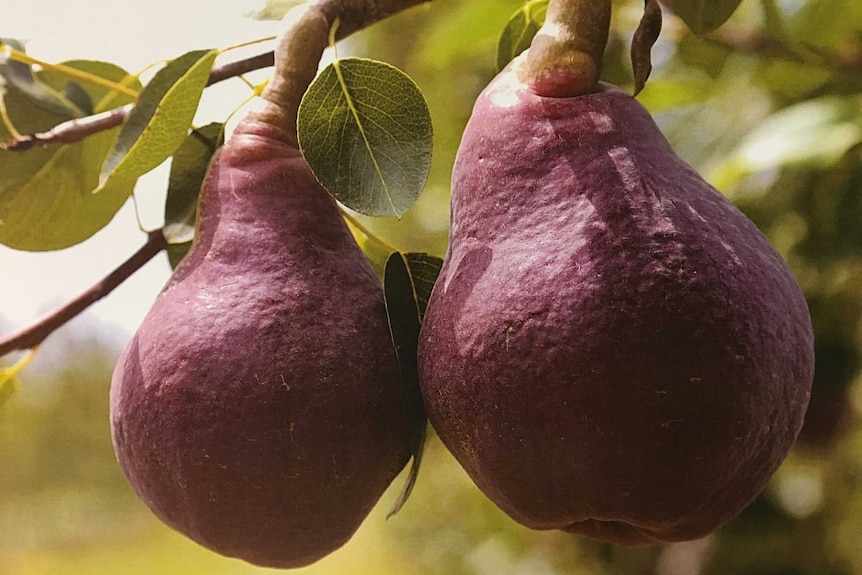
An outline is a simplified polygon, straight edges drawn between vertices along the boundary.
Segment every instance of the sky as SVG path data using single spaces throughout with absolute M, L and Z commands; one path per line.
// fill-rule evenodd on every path
M 176 57 L 190 50 L 205 48 L 222 48 L 279 33 L 279 22 L 259 22 L 244 16 L 262 7 L 264 0 L 149 0 L 145 2 L 125 0 L 88 0 L 82 3 L 63 0 L 29 0 L 22 2 L 3 0 L 0 4 L 0 36 L 24 40 L 29 55 L 51 62 L 75 59 L 106 60 L 135 73 L 155 61 Z M 19 252 L 0 245 L 0 335 L 28 324 L 98 281 L 141 247 L 147 238 L 139 229 L 132 201 L 127 203 L 108 226 L 82 244 L 56 252 Z M 138 326 L 170 273 L 166 256 L 160 254 L 107 297 L 90 308 L 83 318 L 70 323 L 128 338 Z M 206 90 L 196 118 L 197 125 L 224 120 L 251 92 L 240 80 L 231 80 Z M 146 229 L 160 228 L 169 165 L 165 164 L 140 180 L 136 188 L 139 213 Z M 259 82 L 266 78 L 269 70 L 249 75 L 253 82 Z M 270 48 L 272 44 L 263 44 L 244 54 L 256 53 Z M 217 62 L 228 61 L 236 57 L 230 54 Z

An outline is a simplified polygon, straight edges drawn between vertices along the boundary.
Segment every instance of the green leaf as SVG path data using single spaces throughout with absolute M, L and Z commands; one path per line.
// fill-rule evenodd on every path
M 496 65 L 499 73 L 509 62 L 530 46 L 533 38 L 544 22 L 548 6 L 549 0 L 529 0 L 525 5 L 511 16 L 498 41 L 496 55 Z
M 430 169 L 432 145 L 432 124 L 426 102 L 418 88 L 408 76 L 391 65 L 367 59 L 350 58 L 331 63 L 318 77 L 303 96 L 298 115 L 298 137 L 303 154 L 320 182 L 336 199 L 355 211 L 372 216 L 400 216 L 419 198 Z
M 172 161 L 165 207 L 165 223 L 163 232 L 168 244 L 183 244 L 191 241 L 194 237 L 197 200 L 211 158 L 215 152 L 224 142 L 224 125 L 220 123 L 212 123 L 192 132 L 174 153 Z
M 126 105 L 134 101 L 131 96 L 82 81 L 75 81 L 71 80 L 61 72 L 46 70 L 39 73 L 38 78 L 48 86 L 78 102 L 82 108 L 87 108 L 87 114 L 97 113 Z M 113 82 L 127 87 L 136 92 L 141 91 L 141 83 L 137 77 L 119 68 L 115 65 L 107 62 L 83 60 L 73 60 L 61 63 L 65 66 L 77 69 L 92 75 L 107 79 Z
M 101 166 L 118 132 L 114 129 L 96 134 L 74 144 L 32 148 L 24 152 L 0 151 L 0 242 L 16 249 L 36 251 L 63 249 L 87 239 L 109 222 L 131 193 L 133 183 L 111 185 L 102 194 L 92 195 L 92 190 L 98 186 Z M 30 133 L 49 130 L 64 118 L 44 110 L 15 92 L 9 92 L 4 101 L 10 116 L 20 131 Z M 141 86 L 126 71 L 112 64 L 92 61 L 70 61 L 64 65 L 119 83 L 124 82 L 136 91 Z M 131 99 L 101 87 L 83 84 L 81 88 L 95 105 L 94 112 L 101 112 L 112 107 L 128 104 Z M 69 80 L 57 72 L 42 71 L 37 74 L 39 81 L 55 90 L 63 91 Z
M 63 94 L 67 101 L 72 103 L 86 115 L 92 115 L 94 108 L 93 103 L 90 99 L 86 91 L 77 83 L 73 81 L 69 81 L 64 89 Z
M 855 145 L 862 141 L 862 117 L 858 114 L 862 106 L 862 98 L 829 96 L 804 102 L 779 111 L 762 122 L 744 138 L 733 154 L 713 171 L 709 178 L 720 190 L 728 187 L 750 174 L 778 168 L 826 168 L 835 164 Z
M 173 61 L 158 72 L 139 95 L 137 102 L 124 123 L 113 147 L 105 160 L 100 177 L 99 192 L 108 185 L 110 181 L 131 181 L 155 168 L 174 153 L 186 138 L 218 50 L 199 50 L 187 53 Z
M 0 52 L 0 95 L 10 92 L 14 92 L 31 104 L 42 110 L 57 116 L 63 121 L 87 115 L 87 110 L 77 105 L 72 99 L 42 83 L 33 72 L 31 66 L 23 63 L 14 61 L 5 52 Z M 23 43 L 13 39 L 1 38 L 0 42 L 21 52 L 25 52 Z
M 441 3 L 438 12 L 435 7 L 434 15 L 417 13 L 413 25 L 408 21 L 407 26 L 422 25 L 422 33 L 410 39 L 403 47 L 395 44 L 397 53 L 409 54 L 409 60 L 423 76 L 445 74 L 450 77 L 460 74 L 480 75 L 465 82 L 450 82 L 460 88 L 455 91 L 473 88 L 481 89 L 488 79 L 481 78 L 494 71 L 488 66 L 493 66 L 493 61 L 486 66 L 490 52 L 492 57 L 502 29 L 510 14 L 523 4 L 525 0 L 497 0 L 493 2 L 471 2 Z M 382 25 L 384 35 L 388 24 L 392 34 L 399 34 L 400 18 Z M 383 48 L 383 53 L 391 53 L 388 48 Z M 439 89 L 428 87 L 432 93 Z
M 424 445 L 426 421 L 419 385 L 417 351 L 420 328 L 427 302 L 442 263 L 440 259 L 426 254 L 412 253 L 393 253 L 386 264 L 384 280 L 385 299 L 391 334 L 401 368 L 404 383 L 408 385 L 417 438 L 413 453 L 413 461 L 408 478 L 389 516 L 398 512 L 409 497 L 417 477 Z
M 789 35 L 808 48 L 816 50 L 841 51 L 857 44 L 862 26 L 862 4 L 856 0 L 808 0 L 801 4 L 800 8 L 787 17 L 787 26 Z
M 195 231 L 197 200 L 211 159 L 216 150 L 224 141 L 224 123 L 212 123 L 192 132 L 174 154 L 172 162 L 165 208 L 165 223 L 163 233 L 169 245 L 166 251 L 171 268 L 175 269 L 188 252 L 191 247 Z
M 176 244 L 169 244 L 166 251 L 167 257 L 172 270 L 176 268 L 185 256 L 186 256 L 192 245 L 193 241 L 188 241 L 188 242 Z
M 672 7 L 674 11 L 696 35 L 701 36 L 708 34 L 718 28 L 730 17 L 740 4 L 742 0 L 672 0 Z

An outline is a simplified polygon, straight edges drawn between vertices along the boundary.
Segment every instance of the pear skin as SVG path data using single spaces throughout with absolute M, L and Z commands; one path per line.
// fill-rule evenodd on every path
M 618 544 L 652 544 L 701 538 L 733 518 L 761 492 L 797 439 L 808 403 L 814 367 L 812 327 L 805 298 L 784 261 L 753 223 L 677 156 L 646 110 L 623 90 L 604 84 L 595 93 L 569 98 L 539 97 L 517 78 L 520 58 L 500 74 L 480 95 L 466 128 L 453 171 L 449 251 L 426 311 L 419 347 L 420 382 L 429 418 L 436 432 L 481 490 L 514 520 L 534 529 L 561 529 Z
M 260 565 L 285 568 L 310 564 L 345 544 L 411 455 L 412 437 L 408 399 L 388 327 L 381 285 L 344 223 L 336 203 L 318 183 L 295 145 L 295 137 L 253 117 L 244 121 L 213 160 L 201 192 L 195 241 L 121 356 L 111 386 L 111 426 L 117 459 L 136 493 L 163 522 L 210 549 Z

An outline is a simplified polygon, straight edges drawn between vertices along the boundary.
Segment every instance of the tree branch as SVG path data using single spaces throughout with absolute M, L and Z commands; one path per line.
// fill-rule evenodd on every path
M 206 85 L 210 86 L 227 79 L 233 78 L 252 71 L 273 66 L 274 62 L 274 53 L 272 50 L 264 53 L 240 60 L 213 67 Z
M 21 152 L 36 146 L 46 146 L 52 144 L 66 144 L 78 142 L 94 134 L 120 126 L 125 120 L 134 105 L 130 104 L 112 110 L 82 118 L 71 120 L 60 124 L 45 132 L 17 137 L 11 141 L 1 146 L 6 150 Z M 272 50 L 255 56 L 214 67 L 211 71 L 207 86 L 259 69 L 273 66 L 274 60 L 274 54 Z
M 39 345 L 52 333 L 94 303 L 107 295 L 160 252 L 168 247 L 161 228 L 149 233 L 146 243 L 130 258 L 108 275 L 75 298 L 67 302 L 52 312 L 44 316 L 31 325 L 0 339 L 0 357 L 16 350 L 30 349 Z
M 336 39 L 343 38 L 363 28 L 406 9 L 432 0 L 312 0 L 291 11 L 286 18 L 287 27 L 276 50 L 277 57 L 271 52 L 215 68 L 211 72 L 208 85 L 246 72 L 275 64 L 276 70 L 274 79 L 267 87 L 262 96 L 271 103 L 271 111 L 283 117 L 286 112 L 292 112 L 294 123 L 296 109 L 302 96 L 315 76 L 323 51 L 329 43 L 330 29 L 336 29 Z M 144 246 L 113 272 L 74 299 L 34 323 L 0 340 L 0 357 L 14 350 L 30 349 L 38 345 L 57 329 L 91 305 L 108 294 L 158 253 L 168 247 L 161 228 L 150 233 Z M 126 107 L 59 125 L 49 132 L 34 135 L 13 141 L 6 149 L 21 150 L 39 144 L 74 142 L 94 133 L 121 125 L 131 106 Z

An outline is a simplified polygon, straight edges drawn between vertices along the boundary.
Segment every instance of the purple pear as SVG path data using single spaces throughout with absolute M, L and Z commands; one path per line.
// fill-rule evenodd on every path
M 569 98 L 540 97 L 517 78 L 518 59 L 483 90 L 465 130 L 453 172 L 450 246 L 423 323 L 419 353 L 420 382 L 429 417 L 439 436 L 483 492 L 516 521 L 534 529 L 560 529 L 619 544 L 651 544 L 700 538 L 733 518 L 761 492 L 791 448 L 802 425 L 813 375 L 813 336 L 807 303 L 785 262 L 751 221 L 677 156 L 646 110 L 621 89 L 602 84 L 595 93 Z
M 410 457 L 413 440 L 408 397 L 389 332 L 381 285 L 347 228 L 334 201 L 316 180 L 295 145 L 295 137 L 254 118 L 244 121 L 213 160 L 202 188 L 194 245 L 167 284 L 119 360 L 111 387 L 111 424 L 117 458 L 135 492 L 163 522 L 210 549 L 257 564 L 283 568 L 307 565 L 345 544 Z

